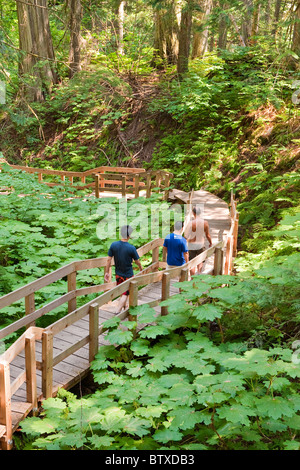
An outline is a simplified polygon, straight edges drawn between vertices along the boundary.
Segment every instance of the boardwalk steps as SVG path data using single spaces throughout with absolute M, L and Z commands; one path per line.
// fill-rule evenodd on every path
M 0 310 L 18 300 L 25 299 L 25 316 L 16 322 L 0 330 L 0 340 L 24 327 L 27 329 L 13 345 L 0 356 L 0 446 L 4 449 L 11 449 L 13 444 L 13 434 L 18 427 L 20 421 L 30 413 L 35 414 L 43 400 L 55 395 L 59 388 L 69 389 L 82 380 L 89 372 L 90 364 L 101 345 L 106 344 L 105 335 L 102 325 L 105 320 L 115 316 L 117 299 L 125 290 L 129 290 L 129 305 L 133 307 L 137 305 L 146 304 L 154 307 L 158 315 L 167 313 L 166 307 L 160 307 L 160 302 L 179 292 L 175 282 L 188 280 L 190 269 L 205 260 L 205 274 L 227 274 L 232 272 L 232 260 L 235 255 L 238 221 L 235 201 L 232 194 L 230 212 L 226 203 L 207 192 L 177 193 L 175 198 L 176 190 L 169 194 L 170 201 L 174 197 L 174 202 L 193 203 L 199 202 L 204 204 L 204 216 L 209 222 L 214 245 L 183 266 L 166 270 L 166 260 L 162 258 L 162 249 L 163 239 L 159 238 L 152 241 L 138 249 L 140 257 L 150 253 L 151 257 L 150 264 L 132 278 L 119 286 L 111 283 L 88 287 L 81 289 L 76 289 L 76 272 L 94 267 L 104 269 L 107 257 L 73 262 L 7 295 L 0 298 Z M 68 292 L 59 298 L 36 310 L 34 306 L 35 292 L 52 283 L 67 276 L 67 286 Z M 68 306 L 68 314 L 45 328 L 35 328 L 35 321 L 58 306 L 66 302 Z M 91 293 L 99 295 L 93 300 L 77 308 L 77 297 Z M 126 319 L 129 314 L 129 309 L 117 314 L 122 319 Z

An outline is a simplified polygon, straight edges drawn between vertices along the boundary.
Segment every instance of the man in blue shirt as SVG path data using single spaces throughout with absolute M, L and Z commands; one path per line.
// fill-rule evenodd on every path
M 187 241 L 182 235 L 183 223 L 180 221 L 176 221 L 174 227 L 174 232 L 170 234 L 165 238 L 163 246 L 163 250 L 165 255 L 167 255 L 167 268 L 171 268 L 181 266 L 189 261 L 189 257 Z
M 133 231 L 132 227 L 126 225 L 121 228 L 121 240 L 112 243 L 108 251 L 108 257 L 105 269 L 104 279 L 106 282 L 110 282 L 111 278 L 110 270 L 112 258 L 114 257 L 116 282 L 118 285 L 125 281 L 133 276 L 132 260 L 134 260 L 141 272 L 142 268 L 136 248 L 128 242 Z M 119 304 L 118 311 L 120 312 L 126 305 L 129 294 L 128 290 L 122 294 Z

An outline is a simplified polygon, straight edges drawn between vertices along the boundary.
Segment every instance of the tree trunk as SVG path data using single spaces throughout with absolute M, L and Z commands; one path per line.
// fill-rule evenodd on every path
M 182 79 L 184 74 L 188 72 L 188 64 L 189 58 L 191 37 L 192 19 L 192 12 L 191 5 L 187 4 L 185 8 L 181 11 L 181 18 L 179 36 L 179 49 L 177 65 L 177 72 L 180 80 Z
M 125 2 L 126 1 L 122 0 L 119 2 L 117 16 L 118 17 L 117 28 L 118 40 L 117 51 L 119 55 L 123 55 L 124 53 L 124 44 L 123 40 L 124 36 L 124 20 L 125 6 Z
M 274 19 L 273 24 L 273 28 L 272 32 L 274 35 L 276 34 L 279 20 L 281 7 L 282 0 L 276 0 L 275 7 Z
M 259 21 L 260 10 L 261 4 L 261 0 L 256 0 L 254 4 L 253 12 L 253 16 L 251 34 L 251 43 L 256 45 L 257 41 L 256 37 L 258 33 Z
M 21 92 L 26 96 L 29 101 L 42 101 L 44 98 L 44 94 L 50 90 L 52 85 L 58 81 L 58 77 L 55 68 L 55 57 L 50 29 L 48 13 L 47 0 L 38 0 L 38 4 L 35 0 L 26 0 L 26 2 L 17 2 L 17 10 L 19 34 L 19 47 L 21 54 L 19 62 L 19 73 L 24 79 Z M 30 84 L 25 84 L 27 78 L 32 79 Z
M 82 11 L 81 0 L 69 0 L 70 16 L 70 38 L 69 61 L 69 77 L 72 78 L 81 68 L 80 60 L 81 54 L 81 37 L 80 33 L 81 27 Z
M 298 1 L 296 5 L 294 26 L 292 44 L 292 49 L 298 56 L 300 60 L 300 2 Z
M 208 49 L 208 44 L 209 28 L 207 24 L 207 21 L 212 9 L 212 0 L 204 0 L 203 5 L 201 4 L 203 11 L 198 14 L 196 19 L 193 25 L 194 33 L 193 38 L 192 57 L 193 59 L 197 57 L 202 57 Z
M 155 27 L 154 46 L 155 52 L 153 62 L 154 66 L 158 57 L 161 61 L 163 66 L 168 64 L 173 65 L 177 63 L 179 47 L 179 41 L 178 37 L 179 35 L 180 13 L 179 2 L 177 0 L 171 4 L 165 4 L 163 8 L 158 7 L 155 11 Z
M 227 14 L 223 11 L 220 14 L 219 20 L 218 39 L 218 49 L 220 50 L 224 50 L 226 49 L 227 41 L 228 23 L 228 19 Z M 221 2 L 220 3 L 220 7 L 224 10 L 225 9 L 227 5 L 225 3 Z
M 249 45 L 249 41 L 251 34 L 251 18 L 252 0 L 243 0 L 245 7 L 245 12 L 242 24 L 242 34 L 245 45 Z

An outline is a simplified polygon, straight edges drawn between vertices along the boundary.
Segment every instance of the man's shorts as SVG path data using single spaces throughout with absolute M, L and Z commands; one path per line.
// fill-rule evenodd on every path
M 189 260 L 191 260 L 200 254 L 205 251 L 205 247 L 202 247 L 202 248 L 195 250 L 189 250 Z
M 116 276 L 116 281 L 117 285 L 119 285 L 124 282 L 128 279 L 131 279 L 129 278 L 124 277 L 117 275 Z M 127 290 L 127 291 L 122 294 L 123 295 L 127 295 L 128 297 L 129 293 L 129 290 Z

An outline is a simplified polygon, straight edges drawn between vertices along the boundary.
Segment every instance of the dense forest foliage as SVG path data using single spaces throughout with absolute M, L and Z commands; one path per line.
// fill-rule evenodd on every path
M 95 392 L 83 398 L 62 390 L 57 398 L 43 402 L 43 417 L 29 418 L 21 425 L 24 433 L 16 442 L 18 448 L 51 449 L 219 449 L 300 450 L 299 353 L 299 241 L 300 67 L 300 0 L 2 0 L 0 7 L 0 156 L 10 163 L 53 169 L 81 171 L 104 165 L 166 169 L 175 174 L 171 184 L 180 190 L 205 189 L 228 201 L 232 189 L 236 197 L 240 216 L 238 255 L 235 261 L 235 276 L 197 276 L 196 282 L 182 284 L 183 292 L 165 302 L 170 313 L 135 335 L 136 322 L 107 321 L 107 339 L 114 345 L 101 348 L 92 367 Z M 110 240 L 99 240 L 96 235 L 98 202 L 84 190 L 69 204 L 70 186 L 49 188 L 46 198 L 42 186 L 33 176 L 4 168 L 0 175 L 0 188 L 14 187 L 12 194 L 0 194 L 0 296 L 5 294 L 73 260 L 106 255 Z M 23 316 L 22 303 L 0 310 L 0 328 Z M 39 306 L 66 291 L 63 282 L 44 289 L 36 300 Z M 131 314 L 141 323 L 154 322 L 153 309 L 139 307 Z M 79 286 L 101 282 L 98 269 L 78 277 Z M 66 313 L 58 308 L 53 318 L 41 318 L 40 327 Z M 139 246 L 148 240 L 136 239 Z

